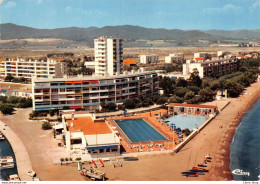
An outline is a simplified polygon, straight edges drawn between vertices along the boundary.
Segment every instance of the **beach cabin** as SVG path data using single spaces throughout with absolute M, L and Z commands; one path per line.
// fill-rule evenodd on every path
M 170 103 L 169 105 L 168 103 L 168 111 L 170 114 L 174 112 L 175 113 L 179 114 L 184 113 L 194 115 L 204 115 L 215 114 L 217 111 L 217 106 L 207 105 L 189 104 L 174 103 Z
M 68 112 L 62 115 L 63 124 L 65 125 L 65 129 L 66 149 L 69 151 L 83 151 L 88 154 L 93 155 L 97 154 L 101 157 L 104 156 L 104 157 L 120 153 L 120 141 L 118 136 L 114 130 L 110 127 L 104 119 L 96 119 L 95 115 L 96 114 L 84 111 L 78 112 Z

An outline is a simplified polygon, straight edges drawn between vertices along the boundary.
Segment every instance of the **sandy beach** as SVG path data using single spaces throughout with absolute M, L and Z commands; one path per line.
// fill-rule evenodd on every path
M 194 180 L 217 181 L 224 181 L 233 179 L 229 166 L 230 161 L 229 154 L 229 150 L 235 130 L 244 114 L 255 104 L 260 96 L 260 87 L 259 83 L 255 83 L 245 90 L 245 95 L 242 95 L 238 98 L 229 99 L 230 103 L 219 115 L 194 138 L 177 153 L 175 155 L 171 154 L 145 156 L 139 157 L 139 161 L 123 161 L 123 167 L 119 167 L 112 169 L 109 167 L 100 168 L 100 170 L 105 171 L 110 180 L 152 180 L 157 181 L 178 180 Z M 208 174 L 197 177 L 189 177 L 181 176 L 181 171 L 186 171 L 190 169 L 203 161 L 205 152 L 210 153 L 213 158 L 208 167 L 210 171 Z
M 259 83 L 255 83 L 244 91 L 246 93 L 238 98 L 230 99 L 230 104 L 208 125 L 176 154 L 165 154 L 138 156 L 138 161 L 126 161 L 122 160 L 123 167 L 119 167 L 113 168 L 109 162 L 105 162 L 105 167 L 98 167 L 99 170 L 105 171 L 109 180 L 125 180 L 129 181 L 136 180 L 151 180 L 155 181 L 184 180 L 218 180 L 216 181 L 232 180 L 232 176 L 229 167 L 229 147 L 236 129 L 242 117 L 247 110 L 250 109 L 260 96 L 260 87 Z M 30 107 L 29 109 L 19 109 L 14 115 L 0 116 L 1 121 L 7 124 L 17 136 L 19 136 L 27 149 L 32 166 L 41 180 L 50 181 L 71 181 L 86 180 L 86 178 L 82 177 L 77 169 L 76 164 L 72 165 L 64 165 L 54 164 L 53 161 L 61 157 L 66 156 L 64 152 L 65 149 L 57 146 L 58 141 L 53 139 L 52 131 L 45 131 L 41 129 L 42 122 L 28 120 L 28 115 L 31 111 Z M 211 171 L 204 176 L 194 177 L 187 177 L 181 176 L 181 171 L 186 171 L 190 169 L 203 161 L 205 152 L 210 153 L 213 158 L 208 167 Z

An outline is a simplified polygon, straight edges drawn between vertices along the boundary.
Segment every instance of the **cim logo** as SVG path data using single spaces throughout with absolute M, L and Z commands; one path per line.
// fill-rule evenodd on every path
M 250 173 L 249 172 L 245 172 L 241 169 L 236 169 L 232 171 L 232 174 L 239 175 L 246 175 L 250 176 Z

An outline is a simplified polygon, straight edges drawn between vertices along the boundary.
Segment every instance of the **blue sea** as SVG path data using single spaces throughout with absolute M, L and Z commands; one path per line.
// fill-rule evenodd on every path
M 260 98 L 252 109 L 248 111 L 244 117 L 243 117 L 241 122 L 235 133 L 230 149 L 230 168 L 234 178 L 234 180 L 239 181 L 255 181 L 260 180 Z
M 9 142 L 7 141 L 9 140 L 3 140 L 5 141 L 0 141 L 0 156 L 12 156 L 14 159 L 15 161 L 15 156 L 13 152 L 12 148 Z M 15 163 L 15 167 L 10 169 L 3 169 L 1 170 L 0 168 L 0 179 L 3 180 L 7 181 L 7 177 L 12 174 L 17 174 L 17 170 L 16 161 Z

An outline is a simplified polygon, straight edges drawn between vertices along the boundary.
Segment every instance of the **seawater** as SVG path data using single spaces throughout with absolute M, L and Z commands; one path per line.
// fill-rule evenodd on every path
M 0 141 L 0 156 L 12 156 L 14 159 L 15 161 L 15 156 L 14 154 L 11 146 L 7 139 L 6 139 L 2 141 Z M 6 169 L 0 169 L 0 179 L 3 180 L 7 181 L 7 177 L 12 174 L 17 174 L 17 170 L 16 161 L 15 164 L 14 168 Z
M 260 98 L 252 109 L 248 111 L 242 119 L 241 123 L 237 129 L 230 147 L 230 168 L 234 178 L 234 180 L 239 181 L 255 181 L 260 180 Z

